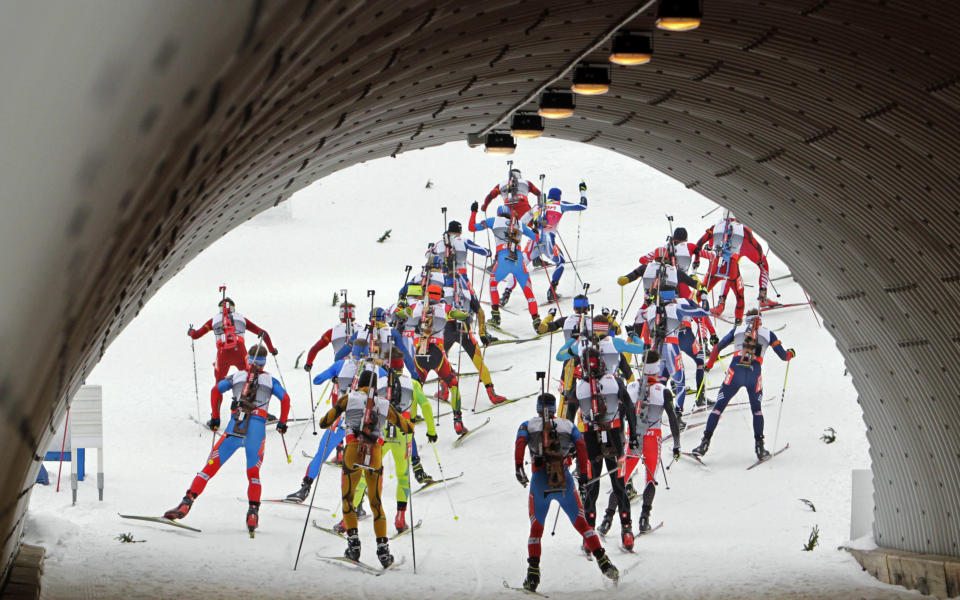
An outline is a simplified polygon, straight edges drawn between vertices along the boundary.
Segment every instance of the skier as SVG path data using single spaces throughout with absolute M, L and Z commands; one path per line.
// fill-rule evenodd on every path
M 476 222 L 478 204 L 474 202 L 471 207 L 469 231 L 477 231 L 485 229 L 492 231 L 498 242 L 496 250 L 496 258 L 489 281 L 492 308 L 489 323 L 495 326 L 499 326 L 501 318 L 499 307 L 500 299 L 497 288 L 498 282 L 503 280 L 508 274 L 512 274 L 522 289 L 528 303 L 528 310 L 531 316 L 533 327 L 536 331 L 541 322 L 538 312 L 538 305 L 531 286 L 530 277 L 526 270 L 521 253 L 518 247 L 521 234 L 532 240 L 536 240 L 536 234 L 525 225 L 517 221 L 506 207 L 499 207 L 497 216 Z
M 758 309 L 751 309 L 746 315 L 746 321 L 733 329 L 715 345 L 705 367 L 709 371 L 716 361 L 720 351 L 733 342 L 735 351 L 721 388 L 718 394 L 716 403 L 708 418 L 700 445 L 693 449 L 692 454 L 699 456 L 704 456 L 709 448 L 710 441 L 722 413 L 731 398 L 743 387 L 747 389 L 750 405 L 753 412 L 753 428 L 755 440 L 755 450 L 758 460 L 763 460 L 771 455 L 764 447 L 764 419 L 761 406 L 763 396 L 761 368 L 765 351 L 770 347 L 784 361 L 789 361 L 797 355 L 794 349 L 784 350 L 781 342 L 773 332 L 762 326 Z
M 565 345 L 580 335 L 581 330 L 585 327 L 584 321 L 589 318 L 590 303 L 588 297 L 584 294 L 579 294 L 573 298 L 573 314 L 562 317 L 558 320 L 554 320 L 555 310 L 551 309 L 539 328 L 538 333 L 542 335 L 550 333 L 559 329 L 563 332 Z M 574 371 L 579 360 L 577 356 L 571 356 L 563 362 L 562 381 L 562 392 L 565 400 L 560 406 L 560 416 L 565 417 L 566 402 L 573 393 Z
M 624 420 L 629 425 L 631 451 L 635 454 L 639 452 L 635 407 L 623 383 L 607 371 L 600 351 L 594 346 L 588 346 L 580 356 L 581 375 L 576 383 L 574 398 L 568 400 L 567 418 L 573 422 L 579 408 L 585 430 L 584 435 L 590 463 L 589 473 L 600 473 L 605 462 L 620 511 L 622 545 L 628 550 L 632 550 L 634 539 L 632 528 L 630 504 L 626 494 L 624 481 L 618 470 L 618 464 L 624 455 Z M 596 503 L 599 492 L 599 478 L 586 487 L 584 500 L 587 522 L 593 527 L 596 521 Z
M 541 192 L 533 182 L 522 178 L 520 169 L 510 168 L 509 179 L 495 186 L 488 194 L 483 201 L 482 209 L 485 213 L 489 205 L 496 197 L 500 196 L 513 217 L 523 224 L 528 224 L 534 215 L 527 196 L 539 197 Z
M 339 305 L 339 315 L 340 323 L 327 330 L 308 352 L 306 361 L 303 367 L 305 371 L 311 372 L 316 355 L 328 345 L 333 347 L 335 355 L 335 360 L 343 358 L 349 353 L 349 348 L 344 349 L 349 342 L 356 338 L 357 332 L 355 322 L 355 304 L 345 301 Z
M 267 409 L 272 395 L 281 401 L 281 413 L 276 429 L 282 434 L 287 431 L 287 418 L 290 406 L 290 397 L 278 381 L 265 371 L 267 350 L 262 344 L 250 347 L 246 368 L 220 381 L 210 394 L 214 409 L 211 420 L 219 426 L 219 409 L 224 391 L 232 390 L 233 398 L 231 419 L 223 434 L 212 450 L 202 471 L 197 474 L 179 505 L 165 513 L 164 517 L 171 520 L 182 519 L 187 515 L 194 501 L 203 491 L 208 482 L 239 448 L 244 448 L 247 460 L 248 496 L 249 506 L 246 519 L 246 524 L 251 535 L 258 526 L 258 513 L 261 496 L 260 466 L 263 460 Z
M 528 567 L 523 586 L 525 590 L 536 591 L 540 581 L 541 538 L 550 504 L 555 499 L 583 538 L 583 546 L 592 553 L 604 575 L 616 581 L 620 574 L 606 554 L 596 533 L 585 517 L 580 497 L 574 489 L 574 480 L 567 467 L 574 452 L 578 465 L 580 490 L 585 488 L 592 472 L 583 435 L 570 421 L 556 417 L 556 399 L 552 394 L 544 393 L 537 398 L 537 416 L 521 424 L 515 440 L 515 471 L 518 482 L 525 487 L 530 483 L 529 501 L 530 531 L 528 542 Z M 525 449 L 529 450 L 532 473 L 532 481 L 527 478 L 524 467 Z
M 235 311 L 235 303 L 228 297 L 224 297 L 218 304 L 220 311 L 205 323 L 199 329 L 189 328 L 187 333 L 194 340 L 202 338 L 206 333 L 213 331 L 215 335 L 217 351 L 217 357 L 214 367 L 215 380 L 219 382 L 225 378 L 231 366 L 241 370 L 245 369 L 247 352 L 244 340 L 244 334 L 248 331 L 256 335 L 262 335 L 264 341 L 271 354 L 276 355 L 278 351 L 273 345 L 269 334 L 251 321 Z
M 580 182 L 580 203 L 565 202 L 561 200 L 562 192 L 559 188 L 551 188 L 548 193 L 547 202 L 538 209 L 532 223 L 538 237 L 535 242 L 529 242 L 525 254 L 535 267 L 545 267 L 548 260 L 555 266 L 547 293 L 547 302 L 556 302 L 557 298 L 556 291 L 564 271 L 565 258 L 557 242 L 558 226 L 563 214 L 568 211 L 582 211 L 587 209 L 586 183 Z M 506 304 L 516 280 L 504 292 L 501 299 L 501 304 Z
M 453 220 L 448 223 L 447 231 L 441 240 L 434 244 L 428 251 L 428 257 L 432 256 L 440 259 L 445 277 L 451 279 L 456 275 L 461 276 L 461 282 L 465 283 L 470 292 L 474 291 L 467 275 L 467 250 L 485 257 L 491 256 L 491 251 L 477 244 L 471 240 L 462 237 L 462 226 L 459 221 Z M 443 285 L 452 285 L 452 281 L 447 281 Z
M 639 259 L 640 266 L 658 262 L 662 259 L 666 259 L 684 273 L 691 275 L 690 268 L 696 258 L 704 257 L 711 261 L 715 255 L 708 250 L 700 248 L 698 255 L 696 245 L 688 241 L 688 234 L 686 229 L 682 227 L 676 227 L 668 243 L 653 250 Z M 678 282 L 678 292 L 683 297 L 693 299 L 696 288 L 690 288 L 686 283 Z
M 777 304 L 767 298 L 767 289 L 769 285 L 769 266 L 759 241 L 755 237 L 751 229 L 739 223 L 728 211 L 726 216 L 705 231 L 696 245 L 695 255 L 711 242 L 716 256 L 711 262 L 706 283 L 707 287 L 711 288 L 718 282 L 725 279 L 725 284 L 716 308 L 717 314 L 721 314 L 728 292 L 732 290 L 737 299 L 736 320 L 742 319 L 743 311 L 743 283 L 739 273 L 739 259 L 744 256 L 756 264 L 760 271 L 758 297 L 761 307 Z M 699 260 L 695 258 L 694 269 L 698 264 Z M 709 279 L 712 273 L 713 280 Z
M 412 434 L 415 428 L 409 421 L 396 412 L 389 402 L 376 391 L 378 386 L 376 373 L 365 369 L 359 376 L 356 389 L 342 395 L 337 402 L 319 422 L 321 428 L 330 428 L 343 414 L 345 427 L 348 433 L 341 480 L 342 494 L 342 510 L 347 531 L 347 547 L 344 556 L 353 561 L 359 561 L 361 548 L 357 525 L 357 516 L 354 510 L 353 496 L 361 476 L 366 480 L 368 498 L 372 514 L 377 546 L 376 555 L 385 569 L 394 563 L 394 558 L 390 551 L 386 534 L 387 526 L 380 499 L 381 479 L 383 471 L 381 457 L 384 427 L 389 422 L 405 434 Z
M 648 350 L 644 356 L 643 380 L 630 383 L 627 387 L 628 393 L 639 410 L 637 422 L 639 428 L 637 435 L 642 438 L 642 459 L 645 481 L 641 514 L 638 521 L 638 531 L 642 534 L 651 530 L 649 519 L 657 483 L 655 477 L 657 466 L 660 459 L 662 434 L 661 429 L 662 417 L 665 412 L 670 425 L 673 442 L 673 460 L 679 459 L 681 451 L 678 421 L 673 409 L 673 396 L 670 390 L 658 380 L 661 371 L 660 356 L 655 350 Z M 615 499 L 611 493 L 610 502 L 598 532 L 605 535 L 611 526 L 616 506 Z M 628 471 L 632 470 L 630 456 L 627 460 Z

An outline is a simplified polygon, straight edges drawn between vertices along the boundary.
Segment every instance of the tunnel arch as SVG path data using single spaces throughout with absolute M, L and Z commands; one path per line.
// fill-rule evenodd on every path
M 495 126 L 524 95 L 557 75 L 577 54 L 620 25 L 634 29 L 652 27 L 652 9 L 625 24 L 625 18 L 650 3 L 618 1 L 497 1 L 315 2 L 280 5 L 251 0 L 243 6 L 151 3 L 125 10 L 4 7 L 19 28 L 0 43 L 5 51 L 44 42 L 51 51 L 23 59 L 2 77 L 23 93 L 8 104 L 3 169 L 12 217 L 3 224 L 3 329 L 10 343 L 0 350 L 0 398 L 5 416 L 0 446 L 8 457 L 0 513 L 6 563 L 15 548 L 39 451 L 70 396 L 112 340 L 164 282 L 220 235 L 321 177 L 350 164 L 459 140 Z M 960 137 L 959 6 L 952 3 L 915 4 L 892 0 L 708 0 L 702 28 L 685 34 L 656 32 L 654 60 L 647 66 L 613 68 L 613 89 L 604 96 L 579 97 L 575 116 L 548 124 L 545 135 L 606 147 L 652 166 L 728 208 L 764 236 L 813 298 L 854 376 L 868 430 L 875 486 L 875 537 L 879 546 L 959 557 L 960 421 L 960 332 L 950 312 L 959 295 L 960 263 L 952 237 L 960 222 Z M 586 58 L 597 63 L 605 57 L 602 47 Z M 94 29 L 97 22 L 116 23 L 109 32 Z

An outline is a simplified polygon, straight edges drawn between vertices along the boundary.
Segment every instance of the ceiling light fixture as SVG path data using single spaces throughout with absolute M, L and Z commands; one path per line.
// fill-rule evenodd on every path
M 504 133 L 490 133 L 486 136 L 485 145 L 485 152 L 489 154 L 502 155 L 506 155 L 513 154 L 516 149 L 516 144 L 514 139 L 511 135 Z
M 653 52 L 652 34 L 645 32 L 620 31 L 613 41 L 609 61 L 616 64 L 626 66 L 645 64 L 651 60 Z
M 689 31 L 697 28 L 701 25 L 702 12 L 700 0 L 660 0 L 657 13 L 656 26 L 660 29 L 672 31 Z
M 544 118 L 537 114 L 525 113 L 515 113 L 512 119 L 511 128 L 511 133 L 514 137 L 523 138 L 536 138 L 541 136 L 544 130 Z
M 541 94 L 538 114 L 543 117 L 556 119 L 569 117 L 573 114 L 575 106 L 574 96 L 571 92 L 555 91 L 546 91 Z
M 609 90 L 611 82 L 609 68 L 605 66 L 594 66 L 587 64 L 580 64 L 575 68 L 573 76 L 573 82 L 571 89 L 573 92 L 584 95 L 597 95 L 606 93 Z

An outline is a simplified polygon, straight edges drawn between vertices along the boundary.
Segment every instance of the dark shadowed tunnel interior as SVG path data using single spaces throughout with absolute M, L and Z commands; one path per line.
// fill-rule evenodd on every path
M 541 87 L 569 88 L 569 69 L 579 62 L 605 63 L 616 29 L 652 30 L 656 8 L 650 2 L 569 0 L 263 2 L 96 4 L 6 4 L 0 11 L 0 148 L 4 217 L 0 226 L 0 320 L 6 343 L 0 349 L 0 449 L 8 459 L 0 479 L 0 522 L 5 566 L 14 555 L 40 453 L 72 395 L 112 340 L 171 276 L 225 232 L 328 174 L 363 161 L 509 129 L 511 110 L 535 111 Z M 727 208 L 765 238 L 810 295 L 847 361 L 868 428 L 875 492 L 874 540 L 883 548 L 960 557 L 960 331 L 952 314 L 960 296 L 960 260 L 954 239 L 960 220 L 960 99 L 959 4 L 886 0 L 704 0 L 702 27 L 690 32 L 655 31 L 650 64 L 611 67 L 612 89 L 605 95 L 578 96 L 573 117 L 547 121 L 544 135 L 608 148 L 652 166 Z

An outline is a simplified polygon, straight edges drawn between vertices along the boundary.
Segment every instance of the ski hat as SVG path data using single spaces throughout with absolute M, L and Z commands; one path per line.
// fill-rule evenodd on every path
M 659 295 L 660 301 L 668 303 L 674 301 L 676 298 L 676 291 L 671 289 L 662 289 Z
M 261 369 L 266 365 L 267 348 L 261 344 L 257 344 L 249 349 L 247 359 L 247 363 L 248 367 L 255 365 Z
M 360 374 L 358 380 L 357 388 L 372 387 L 376 388 L 377 380 L 377 373 L 373 371 L 367 370 L 363 370 Z
M 501 205 L 497 210 L 497 216 L 505 217 L 509 217 L 511 213 L 510 214 L 510 209 L 506 206 L 505 205 Z
M 423 287 L 419 284 L 411 284 L 413 283 L 407 285 L 406 290 L 406 296 L 423 297 Z
M 235 304 L 233 300 L 229 297 L 225 297 L 218 303 L 218 307 L 223 307 L 224 303 L 226 303 L 230 311 L 233 311 L 235 308 Z
M 447 231 L 450 233 L 462 233 L 462 225 L 459 221 L 453 220 L 449 222 Z
M 369 347 L 366 339 L 359 338 L 353 341 L 351 352 L 351 356 L 356 359 L 361 359 L 369 356 Z
M 604 372 L 604 365 L 599 350 L 593 347 L 587 347 L 582 354 L 581 366 L 584 367 L 583 372 L 585 377 L 589 376 L 596 378 L 601 377 Z
M 674 230 L 673 237 L 673 242 L 683 242 L 688 240 L 688 234 L 687 230 L 683 227 L 678 227 Z
M 602 314 L 594 317 L 592 321 L 592 330 L 595 335 L 600 338 L 604 337 L 608 334 L 611 327 L 610 325 L 609 316 L 606 314 Z
M 510 176 L 514 178 L 518 179 L 521 177 L 521 173 L 520 169 L 516 168 L 512 168 L 510 171 Z
M 438 301 L 442 300 L 443 296 L 443 286 L 432 284 L 427 287 L 427 292 L 429 296 L 431 301 Z
M 587 296 L 583 294 L 579 294 L 573 298 L 573 304 L 574 312 L 581 314 L 585 314 L 589 309 L 589 300 Z
M 562 192 L 559 188 L 554 187 L 549 190 L 548 195 L 548 200 L 553 200 L 560 201 Z
M 660 364 L 660 354 L 654 350 L 650 350 L 644 354 L 644 359 L 643 374 L 648 377 L 658 377 L 661 369 Z
M 551 416 L 556 414 L 556 403 L 557 405 L 556 397 L 550 393 L 543 393 L 538 396 L 536 402 L 536 408 L 538 415 L 542 415 L 544 411 L 545 407 Z
M 381 307 L 377 307 L 370 311 L 370 320 L 376 323 L 385 323 L 387 319 L 387 314 L 385 310 Z
M 345 302 L 340 304 L 339 311 L 339 318 L 342 323 L 352 322 L 355 318 L 355 305 L 349 302 Z
M 748 325 L 752 324 L 754 320 L 756 320 L 758 328 L 761 324 L 760 317 L 760 311 L 756 308 L 751 308 L 745 313 L 744 317 L 744 323 Z

